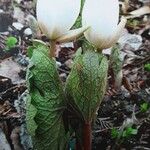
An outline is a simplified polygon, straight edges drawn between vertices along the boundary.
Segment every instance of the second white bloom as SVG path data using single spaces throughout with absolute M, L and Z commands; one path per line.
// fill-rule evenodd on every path
M 82 21 L 83 26 L 90 26 L 90 29 L 89 29 L 85 32 L 85 36 L 87 39 L 89 41 L 99 49 L 103 49 L 111 47 L 114 43 L 116 43 L 120 36 L 121 32 L 124 27 L 126 23 L 126 19 L 122 19 L 119 25 L 118 26 L 119 18 L 119 4 L 118 0 L 86 0 L 85 3 L 83 10 L 82 17 L 83 20 Z

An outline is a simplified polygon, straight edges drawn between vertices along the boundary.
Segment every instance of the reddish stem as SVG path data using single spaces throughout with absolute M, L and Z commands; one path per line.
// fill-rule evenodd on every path
M 83 144 L 84 150 L 91 150 L 92 148 L 92 134 L 91 130 L 92 132 L 91 127 L 91 123 L 89 122 L 87 123 L 85 123 L 83 127 Z
M 75 150 L 83 150 L 81 145 L 78 141 L 77 139 L 76 142 L 76 146 Z

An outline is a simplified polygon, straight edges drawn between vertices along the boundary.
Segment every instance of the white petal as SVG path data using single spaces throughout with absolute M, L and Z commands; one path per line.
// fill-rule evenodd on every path
M 72 27 L 76 20 L 79 14 L 80 10 L 80 8 L 81 0 L 72 0 L 74 1 L 66 0 L 38 0 L 37 3 L 37 17 L 39 24 L 40 27 L 44 33 L 45 34 L 51 39 L 55 39 L 59 37 L 65 33 Z
M 122 17 L 120 22 L 117 27 L 118 28 L 114 31 L 113 35 L 107 38 L 103 38 L 99 44 L 97 46 L 100 50 L 112 47 L 119 39 L 126 24 L 127 20 L 126 18 Z
M 86 0 L 83 10 L 82 17 L 83 20 L 82 21 L 83 26 L 90 26 L 91 28 L 85 32 L 85 36 L 87 39 L 88 40 L 96 46 L 103 44 L 103 39 L 109 39 L 114 33 L 116 31 L 119 18 L 119 4 L 118 0 Z
M 98 49 L 98 50 L 102 51 L 101 50 L 109 48 L 113 46 L 119 39 L 121 35 L 127 21 L 127 19 L 123 17 L 122 17 L 120 22 L 117 27 L 118 28 L 114 31 L 113 35 L 112 35 L 108 37 L 103 37 L 99 42 L 95 43 L 95 45 Z
M 81 36 L 89 27 L 83 27 L 76 29 L 68 31 L 68 32 L 57 39 L 56 40 L 57 42 L 62 43 L 69 42 L 75 40 Z

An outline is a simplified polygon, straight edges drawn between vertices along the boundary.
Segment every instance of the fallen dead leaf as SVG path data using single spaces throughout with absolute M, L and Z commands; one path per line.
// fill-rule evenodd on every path
M 12 60 L 11 56 L 10 58 L 8 58 L 4 60 L 0 63 L 0 76 L 3 76 L 8 78 L 11 79 L 13 84 L 18 84 L 23 83 L 26 81 L 22 79 L 21 78 L 19 75 L 19 74 L 22 68 L 23 67 L 19 65 L 19 64 Z
M 132 49 L 134 51 L 138 50 L 142 44 L 142 37 L 139 35 L 135 34 L 131 34 L 126 30 L 125 29 L 122 35 L 118 41 L 118 42 L 123 50 L 125 47 L 125 46 L 129 45 L 127 46 L 132 47 L 129 49 Z

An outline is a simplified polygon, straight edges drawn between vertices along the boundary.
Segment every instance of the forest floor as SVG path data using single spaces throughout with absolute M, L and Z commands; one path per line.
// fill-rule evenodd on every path
M 130 18 L 122 35 L 118 42 L 121 46 L 120 49 L 123 62 L 123 81 L 120 89 L 116 90 L 113 85 L 113 79 L 111 71 L 108 76 L 109 81 L 108 84 L 107 92 L 98 112 L 98 116 L 95 124 L 93 127 L 93 150 L 150 150 L 150 74 L 147 64 L 150 64 L 150 4 L 149 0 L 132 0 L 129 5 L 122 9 L 122 13 L 128 15 L 131 11 L 136 10 L 144 6 L 146 7 L 142 11 L 142 13 L 138 11 L 139 15 Z M 40 33 L 32 30 L 31 24 L 28 22 L 29 18 L 34 20 L 35 14 L 35 1 L 29 0 L 17 0 L 12 3 L 12 0 L 0 0 L 0 150 L 29 150 L 32 146 L 30 139 L 25 129 L 25 114 L 26 92 L 26 82 L 25 78 L 26 74 L 26 70 L 30 59 L 27 56 L 27 49 L 32 43 L 31 39 L 36 38 L 44 41 L 45 42 L 49 40 L 46 37 Z M 74 55 L 80 44 L 79 42 L 72 42 L 74 43 L 69 43 L 58 46 L 58 53 L 56 58 L 59 68 L 58 67 L 59 75 L 64 83 L 71 69 Z M 18 40 L 13 47 L 9 47 L 7 43 L 10 37 L 14 37 Z M 109 58 L 111 49 L 107 49 L 102 52 Z M 122 2 L 122 6 L 126 6 Z

